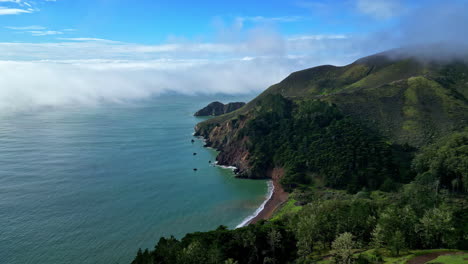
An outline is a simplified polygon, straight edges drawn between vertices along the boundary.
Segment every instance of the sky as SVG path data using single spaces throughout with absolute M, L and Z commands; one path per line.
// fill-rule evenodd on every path
M 83 0 L 0 0 L 0 110 L 14 110 L 44 106 L 79 105 L 97 105 L 103 102 L 123 102 L 155 96 L 169 92 L 188 94 L 224 93 L 229 94 L 258 93 L 284 78 L 293 71 L 324 64 L 345 65 L 363 56 L 399 47 L 431 43 L 450 42 L 464 46 L 468 43 L 465 29 L 468 24 L 468 0 L 285 0 L 233 1 Z

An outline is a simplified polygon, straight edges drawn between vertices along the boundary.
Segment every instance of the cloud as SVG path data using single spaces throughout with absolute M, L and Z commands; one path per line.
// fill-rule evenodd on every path
M 367 34 L 356 35 L 351 39 L 356 50 L 364 51 L 367 50 L 376 50 L 384 51 L 390 49 L 402 47 L 403 49 L 396 53 L 407 56 L 411 54 L 420 58 L 434 60 L 443 60 L 467 57 L 468 51 L 468 36 L 465 29 L 462 25 L 468 24 L 468 15 L 466 11 L 468 8 L 468 2 L 464 0 L 442 1 L 437 0 L 426 2 L 424 5 L 416 6 L 406 10 L 397 20 L 394 25 L 382 30 Z
M 431 43 L 455 43 L 468 45 L 468 36 L 465 25 L 468 25 L 468 13 L 465 11 L 468 10 L 468 1 L 460 1 L 454 0 L 449 2 L 445 1 L 436 1 L 413 10 L 411 13 L 403 17 L 394 34 L 397 36 L 400 43 L 420 44 Z
M 72 32 L 76 31 L 73 29 L 55 30 L 47 30 L 47 28 L 42 26 L 32 25 L 34 26 L 6 26 L 5 28 L 13 30 L 23 31 L 24 32 L 29 33 L 33 36 L 41 36 L 58 35 L 67 34 L 64 32 Z
M 17 0 L 0 0 L 0 3 L 13 3 L 17 5 L 22 6 L 33 7 L 31 6 L 37 2 L 34 1 Z
M 0 4 L 2 2 L 9 2 L 19 4 L 21 4 L 25 1 L 19 0 L 0 0 Z
M 79 42 L 100 42 L 117 43 L 121 43 L 121 42 L 104 39 L 98 38 L 85 38 L 81 37 L 83 38 L 57 38 L 60 40 L 74 41 Z
M 345 39 L 348 37 L 344 34 L 320 34 L 316 35 L 302 35 L 290 37 L 287 39 L 291 41 L 310 40 L 315 40 L 334 39 Z
M 186 94 L 211 94 L 218 93 L 235 94 L 259 92 L 287 76 L 290 72 L 325 63 L 333 63 L 342 64 L 350 62 L 354 59 L 340 53 L 328 55 L 325 45 L 318 45 L 324 41 L 342 41 L 341 36 L 314 35 L 285 38 L 271 29 L 255 28 L 246 32 L 245 38 L 231 42 L 207 42 L 201 43 L 191 42 L 145 45 L 94 38 L 62 38 L 56 43 L 0 43 L 0 71 L 3 75 L 0 79 L 0 107 L 1 111 L 19 110 L 44 106 L 83 105 L 94 105 L 103 102 L 122 102 L 143 98 L 168 92 L 176 92 Z
M 289 54 L 313 57 L 325 51 L 328 45 L 332 48 L 347 40 L 352 41 L 351 37 L 338 34 L 303 35 L 299 36 L 284 37 L 273 30 L 266 28 L 255 28 L 246 32 L 245 37 L 235 41 L 205 42 L 185 42 L 167 43 L 156 45 L 146 45 L 122 42 L 104 39 L 83 37 L 73 38 L 58 38 L 59 42 L 47 43 L 16 43 L 8 42 L 0 43 L 0 60 L 49 60 L 104 59 L 146 60 L 161 59 L 184 59 L 221 60 L 237 59 L 247 57 L 283 57 Z M 348 58 L 344 57 L 343 62 L 347 62 Z M 40 30 L 37 34 L 42 33 Z
M 357 0 L 356 4 L 359 11 L 363 14 L 371 16 L 377 19 L 388 19 L 401 14 L 403 9 L 403 5 L 401 4 L 399 0 Z
M 14 26 L 5 26 L 5 28 L 13 30 L 42 30 L 46 29 L 46 28 L 42 26 L 33 25 L 31 26 L 24 26 L 20 27 Z
M 302 16 L 284 16 L 274 17 L 254 16 L 248 16 L 244 17 L 237 17 L 236 19 L 240 21 L 260 22 L 285 22 L 283 23 L 290 22 L 295 22 L 299 21 L 306 20 L 306 18 Z
M 219 25 L 221 33 L 219 39 L 209 42 L 201 42 L 173 39 L 169 42 L 156 45 L 144 45 L 90 37 L 58 38 L 57 42 L 43 43 L 23 43 L 5 42 L 0 44 L 0 109 L 18 110 L 43 106 L 82 105 L 94 105 L 104 102 L 123 102 L 145 98 L 167 92 L 176 92 L 186 94 L 201 94 L 222 93 L 233 94 L 259 92 L 282 79 L 293 71 L 324 64 L 345 65 L 361 57 L 393 48 L 424 44 L 449 42 L 453 44 L 449 50 L 438 46 L 428 45 L 423 49 L 418 46 L 421 56 L 434 58 L 458 56 L 460 52 L 467 50 L 468 38 L 462 26 L 468 24 L 466 1 L 452 2 L 438 2 L 400 14 L 396 25 L 373 33 L 351 34 L 313 34 L 289 36 L 282 35 L 270 27 L 245 28 L 236 22 L 231 26 Z M 26 29 L 19 27 L 15 30 L 38 31 L 48 31 L 45 29 Z
M 122 61 L 75 61 L 23 62 L 0 61 L 0 70 L 2 74 L 0 81 L 0 107 L 1 111 L 32 109 L 45 106 L 84 105 L 90 106 L 105 102 L 126 102 L 132 100 L 145 98 L 167 92 L 175 92 L 185 94 L 202 94 L 221 93 L 234 94 L 259 92 L 271 84 L 284 78 L 292 69 L 286 59 L 276 60 L 267 60 L 257 59 L 248 61 L 226 61 L 222 62 L 178 61 L 165 60 L 140 62 Z
M 32 36 L 42 36 L 55 35 L 59 35 L 64 34 L 64 33 L 60 31 L 46 30 L 37 30 L 33 31 L 26 31 L 32 34 Z
M 17 15 L 22 14 L 33 13 L 41 10 L 37 9 L 38 3 L 37 1 L 12 0 L 0 0 L 0 4 L 5 3 L 3 4 L 7 6 L 0 6 L 0 15 Z M 55 0 L 43 0 L 46 2 L 55 2 Z
M 0 15 L 16 15 L 26 13 L 31 13 L 35 10 L 31 9 L 24 9 L 14 8 L 0 7 Z

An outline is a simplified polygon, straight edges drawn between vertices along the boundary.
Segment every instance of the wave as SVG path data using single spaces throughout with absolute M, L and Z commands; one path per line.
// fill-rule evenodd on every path
M 272 198 L 274 191 L 274 186 L 273 181 L 269 180 L 267 183 L 268 187 L 268 192 L 266 198 L 267 198 L 257 209 L 254 213 L 244 219 L 240 224 L 236 226 L 236 228 L 240 228 L 245 226 L 249 224 L 249 222 L 260 214 L 264 209 L 267 202 Z
M 225 169 L 229 169 L 233 171 L 236 171 L 237 169 L 238 168 L 234 166 L 218 165 L 218 161 L 215 161 L 214 164 L 214 166 L 219 167 Z
M 270 181 L 267 181 L 268 188 L 268 192 L 267 193 L 266 198 L 262 204 L 257 208 L 255 212 L 244 219 L 240 224 L 236 226 L 236 228 L 240 228 L 246 226 L 249 222 L 260 214 L 265 207 L 267 202 L 272 198 L 274 191 L 274 185 L 272 180 L 268 180 Z M 218 164 L 218 160 L 213 163 L 213 166 L 219 167 L 225 169 L 229 169 L 233 171 L 234 173 L 237 169 L 238 168 L 234 166 L 230 166 L 220 165 Z M 207 140 L 203 137 L 198 135 L 197 139 L 202 140 L 205 144 Z M 195 131 L 194 133 L 191 135 L 195 135 Z

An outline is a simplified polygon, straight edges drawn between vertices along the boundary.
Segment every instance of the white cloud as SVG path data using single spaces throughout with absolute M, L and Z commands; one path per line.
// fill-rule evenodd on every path
M 395 16 L 402 14 L 403 9 L 403 5 L 401 4 L 399 0 L 357 0 L 357 7 L 360 12 L 366 15 L 368 15 L 378 19 L 388 19 Z
M 0 71 L 3 75 L 0 79 L 0 107 L 1 111 L 14 110 L 21 110 L 45 106 L 94 105 L 104 102 L 124 102 L 129 100 L 140 99 L 171 91 L 184 94 L 199 94 L 222 93 L 235 94 L 255 92 L 259 92 L 271 84 L 284 78 L 292 69 L 289 63 L 282 61 L 257 59 L 248 61 L 203 62 L 199 61 L 173 61 L 169 60 L 138 62 L 124 61 L 74 61 L 22 62 L 0 61 Z
M 32 34 L 34 36 L 40 36 L 55 35 L 59 35 L 64 34 L 64 33 L 60 31 L 46 30 L 36 30 L 32 31 L 26 31 Z
M 42 36 L 57 35 L 61 35 L 66 33 L 64 32 L 69 32 L 76 31 L 73 29 L 55 30 L 47 30 L 47 28 L 42 26 L 32 25 L 34 26 L 6 26 L 5 28 L 13 30 L 23 31 L 24 32 L 29 33 L 33 36 Z
M 333 41 L 333 36 L 329 39 L 325 36 L 288 40 L 275 33 L 258 29 L 250 32 L 245 40 L 231 43 L 173 43 L 157 45 L 143 45 L 92 38 L 66 38 L 57 43 L 0 43 L 0 88 L 0 110 L 9 109 L 18 110 L 43 106 L 58 106 L 74 104 L 94 105 L 103 102 L 119 102 L 147 97 L 171 91 L 186 94 L 203 94 L 222 93 L 233 94 L 259 92 L 287 76 L 290 72 L 325 63 L 334 63 L 343 64 L 354 59 L 338 54 L 333 57 L 321 55 L 325 53 L 323 47 L 317 48 L 317 43 L 326 40 Z M 303 43 L 303 49 L 298 50 L 298 43 Z
M 37 9 L 38 3 L 37 1 L 12 0 L 0 0 L 0 4 L 5 3 L 2 5 L 7 5 L 5 6 L 0 6 L 0 15 L 16 15 L 29 13 L 33 13 L 41 10 Z M 46 2 L 55 2 L 55 0 L 43 0 Z
M 72 41 L 81 42 L 100 42 L 117 43 L 121 43 L 121 42 L 104 39 L 98 38 L 57 38 L 60 40 Z
M 20 4 L 24 1 L 21 0 L 0 0 L 0 2 L 9 2 L 13 3 Z
M 261 22 L 295 22 L 303 20 L 307 19 L 306 18 L 301 16 L 284 16 L 274 17 L 254 16 L 246 16 L 244 17 L 237 17 L 237 20 L 242 21 Z
M 467 38 L 461 26 L 467 24 L 466 8 L 459 6 L 431 6 L 407 15 L 407 20 L 401 19 L 401 24 L 396 28 L 373 35 L 316 34 L 291 36 L 283 36 L 268 28 L 243 29 L 237 25 L 231 28 L 222 28 L 227 37 L 213 42 L 191 42 L 186 40 L 155 45 L 128 43 L 91 37 L 60 38 L 55 43 L 28 43 L 10 42 L 0 43 L 0 109 L 21 109 L 47 105 L 57 106 L 75 104 L 93 105 L 102 102 L 120 102 L 134 99 L 138 99 L 171 91 L 187 94 L 208 93 L 237 93 L 260 92 L 272 84 L 280 80 L 293 71 L 324 64 L 344 65 L 360 57 L 403 45 L 444 40 L 452 42 L 461 41 L 467 46 Z M 45 29 L 24 29 L 19 27 L 15 30 L 38 31 L 48 31 Z
M 88 38 L 84 37 L 74 38 L 58 38 L 59 42 L 51 43 L 14 43 L 10 42 L 0 43 L 0 60 L 52 60 L 101 59 L 149 60 L 156 59 L 207 59 L 216 61 L 249 57 L 282 57 L 289 54 L 298 55 L 318 55 L 317 52 L 323 52 L 326 45 L 332 46 L 345 41 L 349 36 L 336 34 L 330 35 L 312 35 L 294 36 L 286 38 L 268 29 L 258 28 L 250 31 L 241 41 L 223 42 L 196 42 L 168 43 L 156 45 L 146 45 L 122 42 L 97 38 Z M 29 32 L 37 35 L 50 34 L 48 35 L 61 34 L 55 31 L 44 31 L 38 30 Z
M 19 26 L 21 27 L 13 26 L 5 26 L 5 28 L 13 30 L 42 30 L 46 29 L 46 28 L 42 26 L 33 25 L 31 26 Z
M 0 7 L 0 15 L 16 15 L 26 13 L 31 13 L 35 10 L 29 9 L 12 8 Z
M 316 40 L 333 39 L 346 39 L 347 37 L 346 35 L 342 34 L 320 34 L 318 35 L 302 35 L 290 37 L 287 39 L 291 41 L 312 40 Z

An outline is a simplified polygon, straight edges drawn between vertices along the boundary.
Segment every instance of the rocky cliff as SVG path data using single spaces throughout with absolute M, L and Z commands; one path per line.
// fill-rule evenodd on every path
M 248 138 L 239 134 L 240 130 L 245 127 L 248 118 L 244 116 L 240 116 L 221 123 L 216 123 L 209 126 L 205 126 L 200 124 L 195 127 L 195 135 L 203 137 L 206 141 L 206 147 L 211 147 L 216 149 L 220 152 L 217 159 L 219 165 L 234 166 L 237 168 L 236 173 L 239 177 L 243 177 L 249 168 L 249 154 L 247 146 Z

